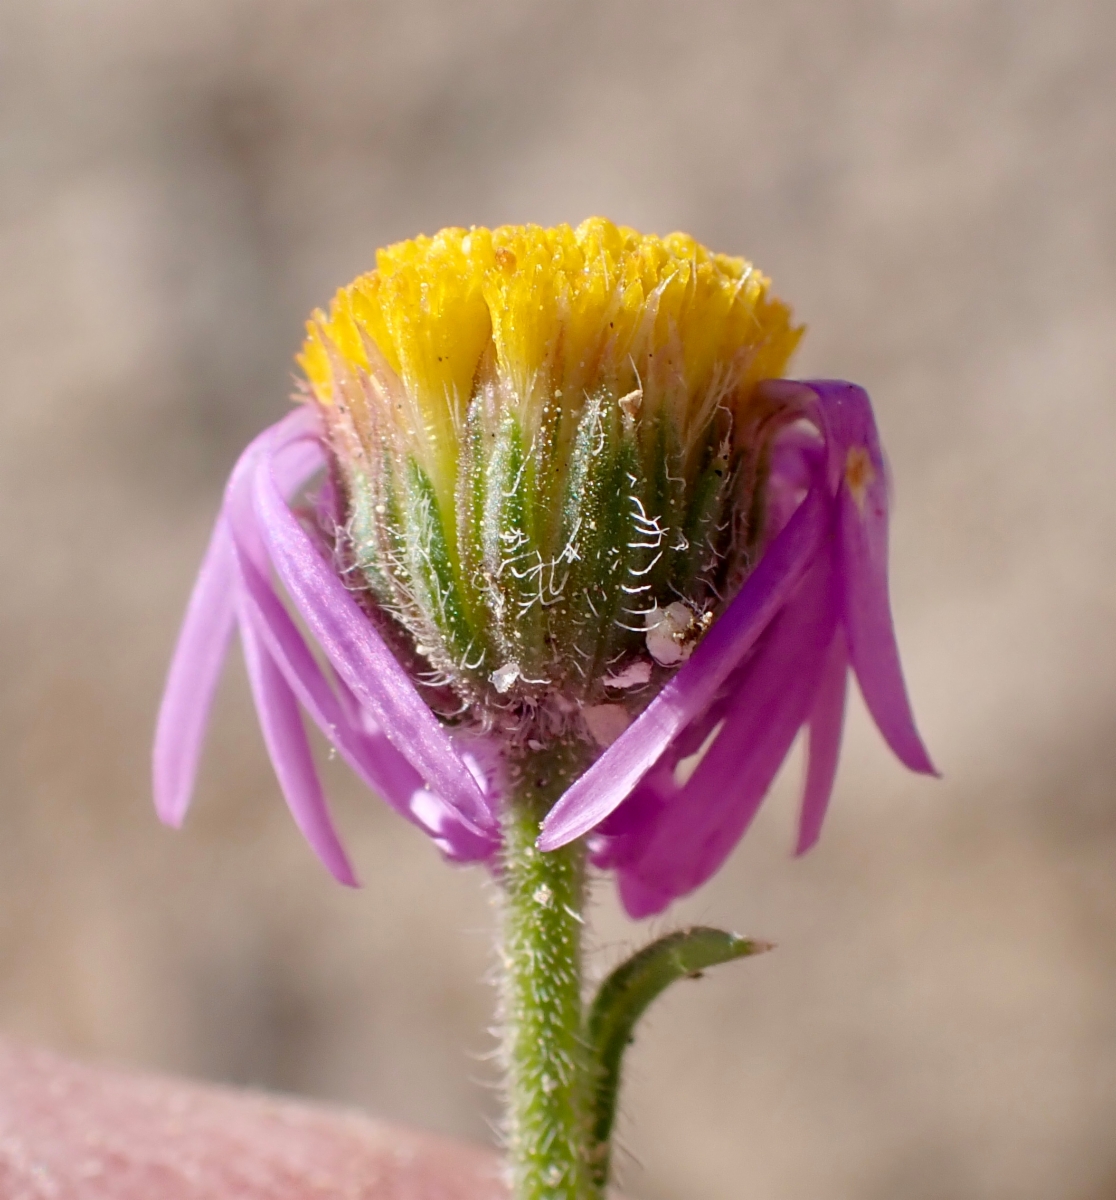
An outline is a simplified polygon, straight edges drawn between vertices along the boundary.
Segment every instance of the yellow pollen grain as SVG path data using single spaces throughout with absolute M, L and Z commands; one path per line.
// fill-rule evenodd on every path
M 857 445 L 850 448 L 847 454 L 844 474 L 846 483 L 859 510 L 863 512 L 867 491 L 876 478 L 876 472 L 866 447 Z

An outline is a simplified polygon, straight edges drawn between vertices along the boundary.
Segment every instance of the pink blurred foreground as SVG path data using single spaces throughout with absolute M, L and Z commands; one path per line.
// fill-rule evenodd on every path
M 338 1200 L 506 1200 L 498 1159 L 489 1152 L 381 1123 L 357 1114 L 251 1093 L 81 1065 L 39 1049 L 0 1042 L 0 1196 L 7 1200 Z

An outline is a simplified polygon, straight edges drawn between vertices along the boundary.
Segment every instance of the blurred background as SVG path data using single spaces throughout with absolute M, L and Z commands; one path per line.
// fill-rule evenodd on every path
M 596 212 L 654 233 L 683 228 L 714 248 L 754 258 L 810 327 L 796 373 L 854 378 L 872 391 L 898 488 L 893 540 L 894 606 L 911 692 L 943 783 L 907 776 L 856 705 L 827 834 L 805 860 L 789 857 L 800 762 L 789 764 L 756 826 L 717 880 L 647 931 L 621 918 L 605 881 L 596 886 L 595 967 L 601 971 L 649 934 L 695 919 L 775 939 L 778 951 L 678 988 L 655 1008 L 630 1056 L 621 1154 L 625 1188 L 646 1200 L 1102 1200 L 1116 1195 L 1116 526 L 1112 460 L 1116 439 L 1116 9 L 1101 0 L 837 0 L 833 2 L 429 0 L 0 0 L 0 572 L 0 1031 L 87 1057 L 305 1093 L 467 1138 L 489 1139 L 492 889 L 479 871 L 447 868 L 423 837 L 327 763 L 336 810 L 366 885 L 357 893 L 334 886 L 295 832 L 266 761 L 237 659 L 220 694 L 194 812 L 180 835 L 161 829 L 150 810 L 148 748 L 167 659 L 226 475 L 246 440 L 285 412 L 304 315 L 372 261 L 376 245 L 448 224 L 577 221 Z

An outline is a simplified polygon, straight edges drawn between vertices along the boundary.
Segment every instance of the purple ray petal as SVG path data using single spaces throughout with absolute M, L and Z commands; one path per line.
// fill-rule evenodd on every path
M 844 718 L 847 691 L 848 659 L 843 632 L 838 629 L 826 654 L 826 660 L 810 714 L 807 768 L 802 801 L 796 854 L 802 855 L 815 844 L 819 836 L 836 776 Z
M 617 883 L 620 900 L 626 912 L 634 921 L 656 915 L 664 911 L 677 897 L 671 889 L 661 884 L 644 879 L 627 870 L 619 870 Z
M 282 470 L 286 443 L 278 436 L 267 447 L 253 478 L 253 497 L 259 525 L 270 558 L 286 590 L 334 668 L 398 750 L 415 766 L 430 788 L 452 807 L 481 836 L 496 825 L 486 799 L 451 741 L 370 622 L 292 514 L 278 488 L 276 478 Z
M 296 824 L 323 863 L 339 881 L 350 886 L 357 886 L 357 881 L 328 812 L 295 696 L 271 656 L 261 642 L 250 620 L 242 620 L 241 637 L 249 680 L 267 749 L 281 787 Z
M 237 566 L 227 523 L 223 514 L 219 516 L 193 590 L 170 669 L 157 724 L 153 759 L 154 793 L 158 816 L 168 825 L 180 825 L 189 806 L 208 715 L 235 621 Z M 304 408 L 289 415 L 279 426 L 294 433 L 305 434 L 314 429 L 314 415 Z M 239 459 L 237 470 L 252 460 L 264 438 L 272 435 L 270 430 L 256 439 Z M 299 462 L 304 477 L 313 468 Z M 319 464 L 323 456 L 317 451 Z
M 406 815 L 410 796 L 423 782 L 411 766 L 386 740 L 352 721 L 352 712 L 345 710 L 268 578 L 266 553 L 252 504 L 250 476 L 237 472 L 229 488 L 226 511 L 240 569 L 242 622 L 249 622 L 300 703 L 353 770 L 396 810 Z
M 636 859 L 620 870 L 642 882 L 644 904 L 656 893 L 664 906 L 673 898 L 694 890 L 718 869 L 749 826 L 813 704 L 838 617 L 833 566 L 824 559 L 815 565 L 793 598 L 764 633 L 753 654 L 740 671 L 722 729 L 688 781 L 674 793 Z M 649 915 L 649 910 L 630 915 Z
M 730 673 L 740 663 L 797 583 L 824 538 L 830 509 L 820 488 L 814 487 L 770 546 L 733 601 L 697 647 L 693 656 L 624 734 L 565 793 L 546 818 L 538 844 L 541 850 L 554 850 L 590 830 L 619 805 L 683 729 L 711 704 Z
M 326 466 L 327 460 L 321 437 L 321 420 L 316 410 L 302 404 L 283 418 L 264 430 L 247 446 L 235 465 L 226 490 L 226 497 L 253 477 L 273 446 L 280 445 L 285 449 L 280 461 L 272 461 L 272 473 L 277 488 L 285 498 L 291 497 L 310 480 L 312 476 Z
M 872 484 L 863 509 L 846 489 L 840 499 L 840 542 L 845 588 L 845 620 L 849 657 L 867 706 L 879 730 L 894 753 L 911 771 L 938 774 L 918 733 L 902 673 L 890 607 L 887 572 L 887 511 L 873 491 L 882 491 L 883 483 Z
M 268 443 L 260 438 L 256 449 L 242 458 L 243 467 L 234 472 L 227 494 L 226 508 L 241 570 L 241 621 L 250 622 L 301 705 L 358 776 L 397 811 L 428 834 L 448 857 L 461 862 L 489 859 L 497 847 L 496 837 L 473 830 L 450 805 L 423 787 L 422 778 L 386 738 L 340 677 L 329 682 L 269 580 L 266 546 L 252 504 L 252 478 Z M 313 425 L 299 412 L 285 419 L 283 437 L 290 437 L 289 449 L 278 464 L 283 492 L 294 492 L 325 460 Z M 321 496 L 314 496 L 315 507 L 321 510 Z
M 490 858 L 495 846 L 494 838 L 484 838 L 466 825 L 451 807 L 424 787 L 416 771 L 383 735 L 355 725 L 330 687 L 322 671 L 277 597 L 249 564 L 245 568 L 245 595 L 242 601 L 242 621 L 250 621 L 296 698 L 352 769 L 370 789 L 387 801 L 392 808 L 431 836 L 447 856 L 459 862 Z
M 677 794 L 678 790 L 673 781 L 673 771 L 679 757 L 672 746 L 670 752 L 643 778 L 628 798 L 603 820 L 592 832 L 593 864 L 605 870 L 622 865 L 631 860 L 661 818 L 664 809 Z
M 408 819 L 424 831 L 447 858 L 458 863 L 491 862 L 499 849 L 499 839 L 496 833 L 479 834 L 464 822 L 459 814 L 431 791 L 420 788 L 411 795 Z
M 769 538 L 775 536 L 786 524 L 803 499 L 808 489 L 818 476 L 826 457 L 824 444 L 818 429 L 804 420 L 784 428 L 777 436 L 772 447 L 770 468 L 765 503 Z
M 901 668 L 890 607 L 888 577 L 888 477 L 869 398 L 861 387 L 838 381 L 808 381 L 818 399 L 817 412 L 825 431 L 829 452 L 831 481 L 837 490 L 839 510 L 838 535 L 844 582 L 844 619 L 849 657 L 867 706 L 886 742 L 904 765 L 917 772 L 937 774 L 917 731 Z
M 422 780 L 406 760 L 381 736 L 370 735 L 352 724 L 299 631 L 267 581 L 250 562 L 243 562 L 242 573 L 245 593 L 241 603 L 242 621 L 250 623 L 303 708 L 352 769 L 396 811 L 406 814 L 410 795 L 422 785 Z
M 207 719 L 235 620 L 234 588 L 236 565 L 230 534 L 223 518 L 219 516 L 197 578 L 171 664 L 157 722 L 153 758 L 154 797 L 157 813 L 164 823 L 177 827 L 183 822 L 191 798 Z

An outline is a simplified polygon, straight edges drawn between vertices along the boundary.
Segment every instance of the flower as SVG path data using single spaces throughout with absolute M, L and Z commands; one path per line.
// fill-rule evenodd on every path
M 234 470 L 171 666 L 155 741 L 155 798 L 162 819 L 177 826 L 188 807 L 209 706 L 233 628 L 238 628 L 266 746 L 296 822 L 324 862 L 345 883 L 355 879 L 328 813 L 299 711 L 305 711 L 360 777 L 457 861 L 491 861 L 499 848 L 502 797 L 517 767 L 549 745 L 566 745 L 583 770 L 546 817 L 539 846 L 547 851 L 587 834 L 597 864 L 616 870 L 624 903 L 634 916 L 654 912 L 709 878 L 745 830 L 800 728 L 809 727 L 809 759 L 798 850 L 816 840 L 835 773 L 850 668 L 887 743 L 911 770 L 933 771 L 915 728 L 901 675 L 887 598 L 887 478 L 869 401 L 855 385 L 778 379 L 800 333 L 759 272 L 742 260 L 711 254 L 683 234 L 654 239 L 593 219 L 579 227 L 448 230 L 380 251 L 376 270 L 338 293 L 329 314 L 315 313 L 301 360 L 308 382 L 300 407 L 251 443 Z

